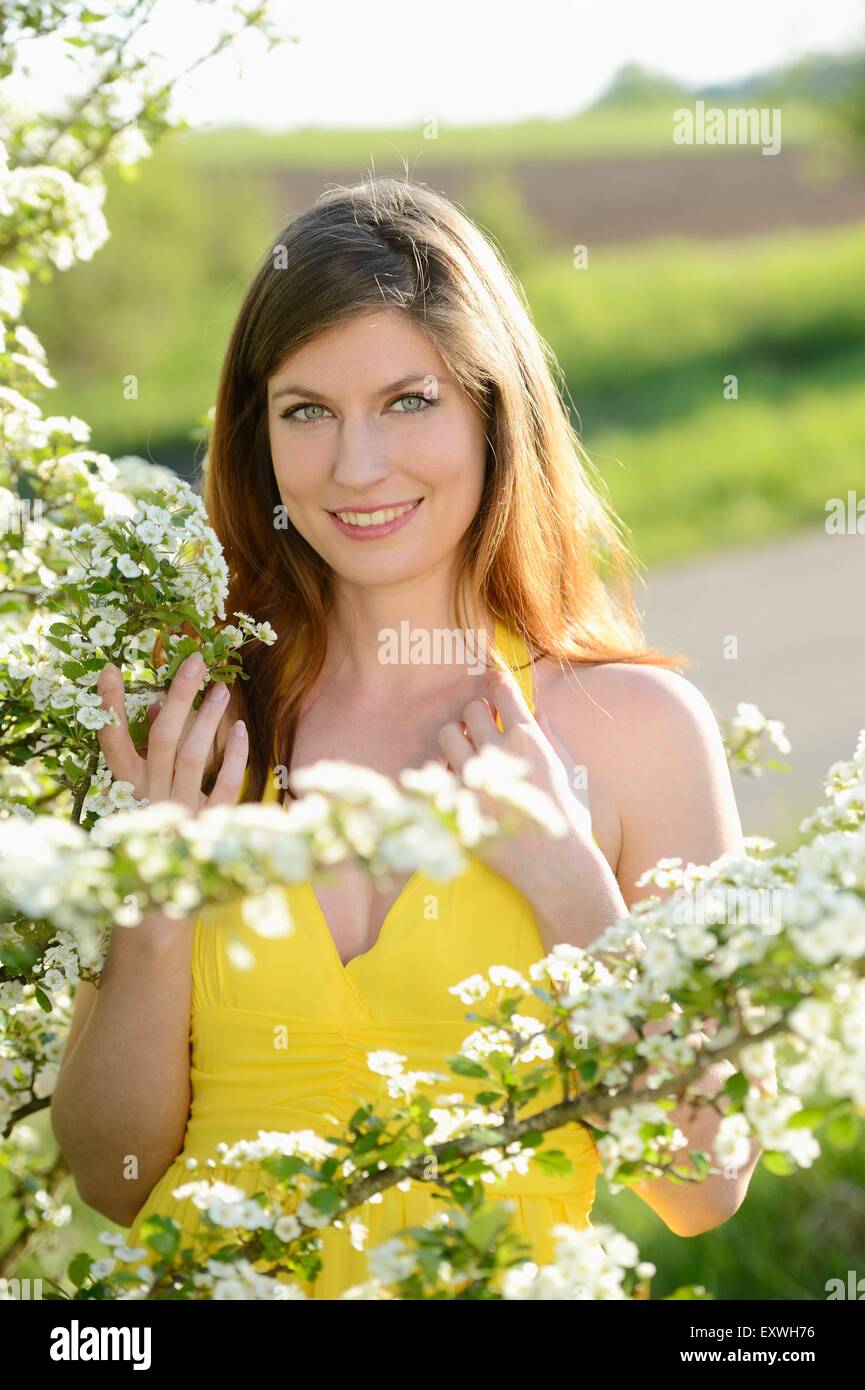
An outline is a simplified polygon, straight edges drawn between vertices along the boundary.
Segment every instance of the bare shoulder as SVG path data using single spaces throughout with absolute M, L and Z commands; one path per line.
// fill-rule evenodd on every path
M 709 701 L 693 682 L 672 669 L 638 663 L 583 664 L 542 660 L 535 665 L 535 708 L 546 713 L 578 764 L 585 767 L 593 824 L 602 848 L 613 866 L 628 902 L 636 877 L 660 858 L 681 856 L 684 862 L 708 863 L 726 851 L 740 848 L 741 830 L 719 722 Z
M 606 663 L 586 665 L 569 662 L 557 663 L 546 658 L 536 665 L 536 698 L 539 705 L 545 705 L 552 719 L 558 713 L 564 725 L 577 722 L 612 747 L 618 744 L 627 750 L 636 738 L 643 742 L 652 734 L 659 737 L 700 733 L 720 737 L 718 721 L 710 703 L 696 685 L 676 671 L 658 666 L 634 663 Z

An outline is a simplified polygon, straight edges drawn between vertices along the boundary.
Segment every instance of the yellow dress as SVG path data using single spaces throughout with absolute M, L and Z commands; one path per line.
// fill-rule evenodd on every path
M 290 936 L 264 938 L 244 923 L 237 904 L 207 908 L 194 922 L 190 1032 L 192 1101 L 182 1151 L 154 1186 L 129 1230 L 129 1244 L 139 1245 L 141 1224 L 153 1212 L 172 1217 L 182 1229 L 181 1243 L 199 1227 L 200 1215 L 191 1198 L 173 1199 L 171 1189 L 200 1178 L 221 1180 L 252 1192 L 271 1189 L 272 1176 L 255 1165 L 205 1167 L 220 1143 L 256 1138 L 258 1131 L 312 1130 L 322 1135 L 338 1134 L 360 1102 L 387 1098 L 386 1079 L 367 1068 L 366 1053 L 385 1049 L 405 1056 L 404 1070 L 437 1070 L 449 1079 L 420 1089 L 431 1096 L 461 1092 L 469 1099 L 483 1083 L 449 1072 L 446 1062 L 476 1025 L 464 1017 L 469 1010 L 448 988 L 497 964 L 524 972 L 547 953 L 529 902 L 510 881 L 471 855 L 465 873 L 443 884 L 416 871 L 387 914 L 374 947 L 343 964 L 310 882 L 284 888 L 294 927 Z M 513 1201 L 512 1227 L 525 1235 L 539 1263 L 553 1259 L 555 1243 L 549 1230 L 558 1221 L 587 1229 L 601 1163 L 592 1135 L 583 1125 L 574 1124 L 550 1134 L 546 1147 L 565 1150 L 573 1164 L 568 1176 L 547 1176 L 533 1163 L 526 1174 L 512 1174 L 487 1185 L 488 1197 Z M 430 1184 L 412 1180 L 408 1191 L 394 1187 L 350 1213 L 369 1229 L 365 1250 L 442 1210 Z M 310 1298 L 331 1299 L 370 1277 L 364 1251 L 353 1247 L 348 1228 L 323 1230 L 323 1269 L 314 1283 L 300 1285 Z M 532 681 L 525 645 L 506 626 L 496 623 L 496 638 L 533 710 Z M 255 955 L 254 968 L 238 970 L 227 953 L 228 931 Z M 520 1012 L 542 1016 L 542 1007 L 534 996 L 524 995 Z M 544 1093 L 538 1104 L 554 1104 L 559 1091 Z M 274 780 L 262 800 L 276 801 Z M 200 1161 L 196 1171 L 185 1166 L 190 1155 Z

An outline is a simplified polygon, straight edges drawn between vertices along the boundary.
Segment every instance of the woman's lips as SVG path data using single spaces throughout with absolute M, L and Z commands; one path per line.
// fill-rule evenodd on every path
M 422 502 L 423 498 L 417 500 L 411 508 L 396 518 L 379 524 L 361 525 L 346 522 L 333 512 L 327 512 L 334 523 L 341 532 L 355 540 L 371 540 L 387 535 L 405 525 L 413 518 Z M 377 508 L 374 510 L 387 510 L 387 508 Z

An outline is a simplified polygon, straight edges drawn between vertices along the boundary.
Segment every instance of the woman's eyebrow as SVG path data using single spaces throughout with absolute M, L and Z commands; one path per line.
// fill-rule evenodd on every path
M 395 381 L 381 388 L 377 394 L 382 396 L 421 380 L 431 379 L 437 382 L 450 379 L 442 378 L 431 372 L 417 371 L 407 373 Z M 326 394 L 296 383 L 281 386 L 271 397 L 271 401 L 275 401 L 283 396 L 291 394 L 302 396 L 322 396 Z

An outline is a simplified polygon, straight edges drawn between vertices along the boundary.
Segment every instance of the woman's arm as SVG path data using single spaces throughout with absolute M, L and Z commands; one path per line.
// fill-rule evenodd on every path
M 714 713 L 703 695 L 685 678 L 658 667 L 604 668 L 613 716 L 614 770 L 623 841 L 616 875 L 627 907 L 651 893 L 663 898 L 667 891 L 653 884 L 637 890 L 636 880 L 662 857 L 680 857 L 683 863 L 708 864 L 725 853 L 743 853 L 742 830 L 723 742 Z M 754 1142 L 748 1164 L 729 1177 L 718 1175 L 688 1186 L 657 1178 L 632 1187 L 677 1235 L 697 1235 L 724 1222 L 740 1208 L 762 1149 Z M 713 1148 L 721 1117 L 712 1108 L 681 1105 L 670 1116 L 688 1138 L 690 1148 L 704 1150 L 714 1159 Z M 695 1087 L 708 1096 L 716 1095 L 736 1068 L 727 1060 L 710 1065 Z M 648 1027 L 654 1033 L 663 1023 Z
M 191 1101 L 189 1036 L 192 995 L 193 916 L 173 919 L 154 909 L 135 927 L 112 927 L 99 991 L 78 1009 L 51 1104 L 52 1127 L 85 1201 L 119 1224 L 130 1225 L 155 1183 L 181 1149 Z M 238 799 L 249 749 L 244 727 L 225 738 L 225 689 L 214 685 L 192 717 L 189 713 L 203 673 L 203 661 L 189 656 L 175 675 L 149 726 L 145 760 L 129 735 L 121 675 L 110 667 L 99 673 L 103 707 L 116 710 L 118 720 L 99 729 L 100 745 L 113 776 L 132 783 L 136 796 L 155 802 L 174 801 L 196 815 L 204 806 L 233 805 Z M 209 798 L 200 791 L 205 766 L 215 744 L 222 747 L 222 765 Z
M 566 834 L 553 840 L 545 829 L 532 825 L 478 850 L 482 857 L 520 889 L 532 907 L 547 951 L 563 941 L 587 948 L 608 926 L 625 917 L 634 902 L 661 889 L 637 889 L 636 880 L 661 859 L 680 857 L 683 863 L 708 864 L 724 854 L 743 851 L 742 831 L 720 730 L 709 703 L 688 680 L 663 668 L 613 663 L 573 670 L 566 679 L 546 680 L 535 718 L 512 674 L 488 670 L 484 698 L 470 702 L 463 711 L 464 731 L 456 721 L 443 727 L 438 740 L 450 766 L 461 771 L 473 751 L 488 743 L 526 759 L 536 785 L 550 795 L 565 819 Z M 657 1178 L 634 1189 L 677 1234 L 697 1234 L 727 1220 L 742 1202 L 759 1150 L 736 1178 L 718 1177 L 687 1185 Z M 693 1148 L 710 1151 L 722 1117 L 710 1109 L 680 1108 L 672 1114 Z M 593 840 L 588 809 L 575 792 L 574 769 L 587 769 L 589 802 L 604 818 L 607 842 L 621 841 L 609 860 Z M 702 1089 L 714 1095 L 734 1069 L 730 1063 L 718 1062 L 702 1076 Z M 500 733 L 493 720 L 494 708 L 503 721 Z
M 76 1011 L 51 1103 L 51 1127 L 86 1203 L 116 1223 L 128 1227 L 159 1177 L 181 1149 L 190 1106 L 189 1031 L 193 918 L 170 920 L 151 912 L 135 928 L 113 928 L 99 990 L 82 982 L 84 1003 L 76 999 Z

